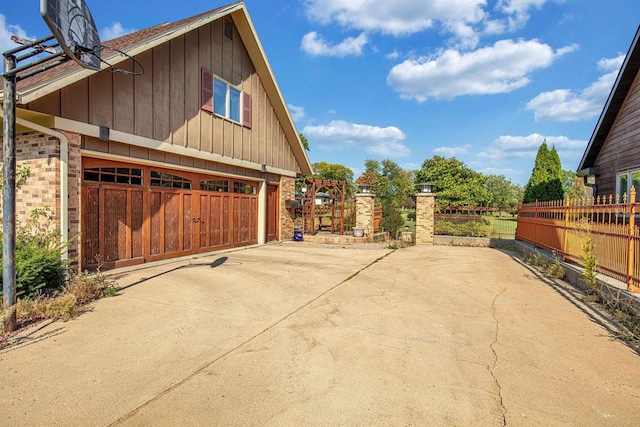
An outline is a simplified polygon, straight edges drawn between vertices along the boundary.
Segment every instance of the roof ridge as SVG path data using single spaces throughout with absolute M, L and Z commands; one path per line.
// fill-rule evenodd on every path
M 190 17 L 184 18 L 174 22 L 165 22 L 142 29 L 100 43 L 107 48 L 115 50 L 101 58 L 106 61 L 121 54 L 119 51 L 126 53 L 140 46 L 162 37 L 165 37 L 174 32 L 189 26 L 195 22 L 220 13 L 226 10 L 231 10 L 245 2 L 239 1 L 210 10 Z M 23 80 L 18 83 L 18 92 L 23 91 L 27 88 L 40 86 L 54 80 L 59 77 L 84 70 L 74 61 L 69 61 L 41 73 L 32 76 Z

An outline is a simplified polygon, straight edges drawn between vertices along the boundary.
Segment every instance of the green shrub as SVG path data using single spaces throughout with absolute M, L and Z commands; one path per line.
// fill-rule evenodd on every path
M 481 237 L 486 237 L 486 228 L 483 221 L 471 221 L 456 223 L 445 220 L 437 220 L 435 224 L 435 234 L 442 235 L 458 236 Z
M 382 218 L 380 226 L 383 230 L 388 232 L 391 238 L 395 238 L 400 228 L 403 227 L 405 222 L 401 212 L 401 210 L 390 204 L 382 205 Z
M 59 242 L 59 231 L 49 229 L 48 222 L 51 213 L 48 208 L 32 210 L 30 219 L 23 224 L 16 224 L 16 257 L 15 261 L 16 277 L 16 296 L 23 298 L 33 298 L 45 289 L 58 289 L 62 287 L 68 266 L 68 262 L 61 259 L 62 247 Z M 2 266 L 2 260 L 0 260 L 0 269 Z M 0 286 L 3 280 L 0 276 Z

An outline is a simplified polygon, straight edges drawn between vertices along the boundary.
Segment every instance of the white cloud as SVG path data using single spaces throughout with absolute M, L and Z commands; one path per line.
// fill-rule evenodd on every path
M 499 0 L 496 6 L 496 9 L 510 16 L 508 19 L 510 29 L 514 30 L 523 26 L 530 18 L 529 11 L 533 8 L 540 10 L 542 7 L 548 0 Z
M 526 136 L 502 136 L 497 139 L 484 151 L 479 153 L 478 157 L 483 160 L 497 163 L 520 159 L 534 159 L 540 146 L 545 140 L 549 147 L 555 146 L 561 158 L 578 158 L 583 152 L 588 142 L 580 140 L 572 140 L 565 136 L 544 136 L 536 133 Z
M 578 93 L 568 89 L 558 89 L 540 94 L 527 103 L 525 109 L 534 112 L 535 121 L 547 119 L 561 122 L 591 119 L 600 113 L 614 83 L 625 56 L 621 55 L 615 58 L 603 59 L 598 62 L 599 68 L 604 71 L 609 71 L 588 87 Z
M 534 9 L 540 10 L 549 0 L 499 0 L 492 2 L 485 0 L 347 0 L 305 0 L 307 16 L 310 20 L 324 24 L 336 23 L 346 28 L 392 35 L 396 37 L 410 35 L 430 29 L 435 29 L 452 35 L 451 44 L 463 48 L 475 48 L 482 34 L 498 34 L 522 28 L 530 18 L 530 12 Z M 554 0 L 559 3 L 564 0 Z
M 612 58 L 604 58 L 598 61 L 598 68 L 604 71 L 613 72 L 613 71 L 618 72 L 624 62 L 625 56 L 624 54 L 620 54 L 618 57 Z
M 471 22 L 478 22 L 484 18 L 485 14 L 482 7 L 486 4 L 486 0 L 397 0 L 393 1 L 385 0 L 307 0 L 306 5 L 309 18 L 324 24 L 336 22 L 345 27 L 368 31 L 375 31 L 396 36 L 407 35 L 422 31 L 432 27 L 435 21 L 448 22 L 456 21 Z
M 294 121 L 297 122 L 303 120 L 306 116 L 305 108 L 300 106 L 296 106 L 291 104 L 288 104 L 288 108 L 291 114 Z
M 383 128 L 375 126 L 351 123 L 340 120 L 334 120 L 325 125 L 313 126 L 306 126 L 303 131 L 304 135 L 311 141 L 318 144 L 321 149 L 331 150 L 340 149 L 338 150 L 351 149 L 363 150 L 369 154 L 381 157 L 407 157 L 410 153 L 410 149 L 401 142 L 407 137 L 401 129 L 392 126 Z
M 29 38 L 24 30 L 18 25 L 14 25 L 6 23 L 6 17 L 2 14 L 0 14 L 0 53 L 19 46 L 10 39 L 11 35 L 15 35 L 22 38 Z
M 460 147 L 441 147 L 433 149 L 433 153 L 447 157 L 453 157 L 468 154 L 472 148 L 470 144 L 465 145 Z
M 448 49 L 433 56 L 407 60 L 393 67 L 387 78 L 387 82 L 404 98 L 425 101 L 429 98 L 442 99 L 451 99 L 463 95 L 484 95 L 510 92 L 527 85 L 530 81 L 529 74 L 538 69 L 547 67 L 560 55 L 567 52 L 566 47 L 556 52 L 549 46 L 536 40 L 501 40 L 490 46 L 466 53 L 453 49 Z
M 400 54 L 397 50 L 395 50 L 390 53 L 386 55 L 386 58 L 391 60 L 395 60 L 395 59 L 399 58 Z
M 100 32 L 100 39 L 103 41 L 114 39 L 133 32 L 137 29 L 124 28 L 120 22 L 115 22 L 109 27 L 104 27 Z
M 450 32 L 456 36 L 455 41 L 456 46 L 461 49 L 474 49 L 478 44 L 480 39 L 480 35 L 473 26 L 463 21 L 452 21 L 445 24 L 445 28 Z
M 368 42 L 368 37 L 364 32 L 357 37 L 349 37 L 345 39 L 340 43 L 336 45 L 332 45 L 316 32 L 316 31 L 307 33 L 303 36 L 301 44 L 301 49 L 305 52 L 313 56 L 331 56 L 340 57 L 356 55 L 357 56 L 362 54 L 365 46 Z

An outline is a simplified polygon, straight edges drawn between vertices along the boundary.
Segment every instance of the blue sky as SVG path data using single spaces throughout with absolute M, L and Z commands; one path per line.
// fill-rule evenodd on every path
M 479 172 L 502 175 L 523 186 L 530 176 L 536 152 L 544 138 L 558 149 L 564 169 L 576 169 L 640 21 L 640 1 L 632 0 L 248 0 L 245 2 L 299 131 L 310 140 L 310 160 L 344 164 L 360 175 L 365 159 L 391 159 L 405 168 L 416 169 L 432 155 L 454 156 Z M 177 20 L 230 3 L 216 0 L 156 0 L 153 4 L 140 0 L 86 0 L 103 40 L 164 22 Z M 35 38 L 49 33 L 39 14 L 39 0 L 5 2 L 0 9 L 0 51 L 12 47 L 9 34 Z

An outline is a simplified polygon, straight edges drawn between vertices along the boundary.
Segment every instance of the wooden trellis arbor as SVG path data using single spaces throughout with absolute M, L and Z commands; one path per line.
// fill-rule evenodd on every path
M 344 234 L 346 229 L 349 233 L 354 220 L 351 217 L 355 218 L 355 206 L 350 207 L 346 202 L 348 183 L 344 180 L 333 180 L 314 178 L 307 178 L 303 183 L 305 191 L 303 191 L 300 199 L 303 232 L 312 235 L 321 230 L 333 233 Z M 317 204 L 316 200 L 323 200 L 317 196 L 322 192 L 327 193 L 328 199 Z

